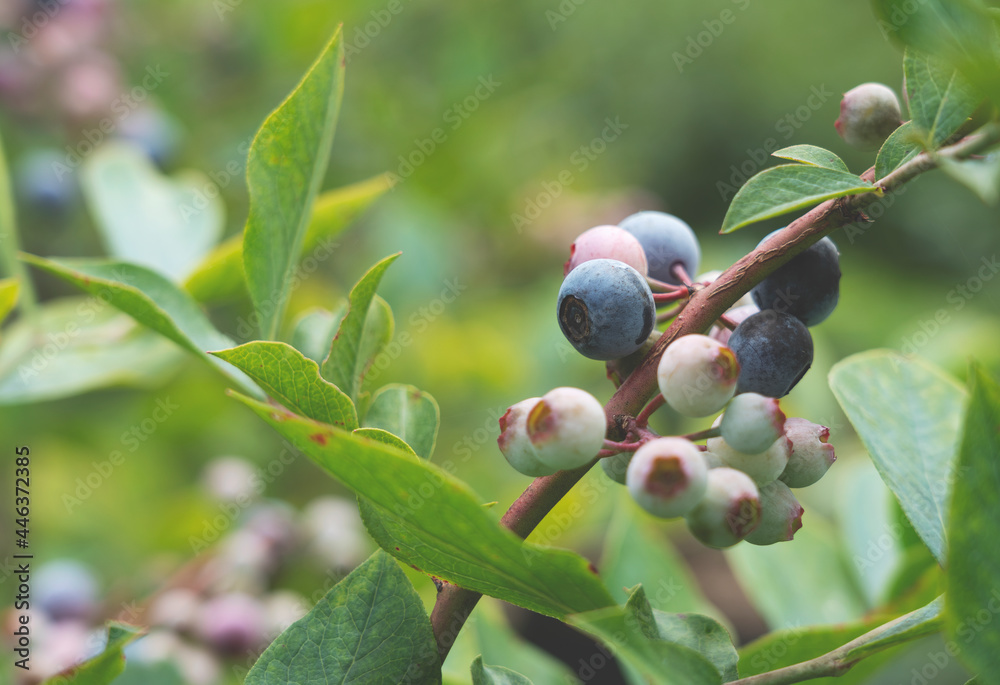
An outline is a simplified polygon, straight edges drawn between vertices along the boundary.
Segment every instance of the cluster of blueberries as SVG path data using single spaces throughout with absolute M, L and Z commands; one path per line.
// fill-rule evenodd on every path
M 725 314 L 707 335 L 685 335 L 666 347 L 656 374 L 661 395 L 634 421 L 623 444 L 605 440 L 606 415 L 599 401 L 581 389 L 563 387 L 513 405 L 500 421 L 499 448 L 513 468 L 534 478 L 584 466 L 599 456 L 606 475 L 627 487 L 635 501 L 648 512 L 662 518 L 684 517 L 693 535 L 706 545 L 722 549 L 744 540 L 760 546 L 790 539 L 801 524 L 802 508 L 791 491 L 817 482 L 836 459 L 827 428 L 800 418 L 786 418 L 778 403 L 798 382 L 813 362 L 813 344 L 808 328 L 828 318 L 839 297 L 839 254 L 833 242 L 825 237 L 773 272 Z M 583 356 L 616 364 L 626 357 L 645 354 L 659 334 L 655 325 L 677 315 L 690 294 L 720 276 L 718 272 L 691 278 L 700 265 L 700 246 L 691 228 L 676 216 L 645 210 L 627 218 L 617 226 L 599 226 L 582 233 L 573 244 L 558 299 L 558 322 L 565 337 Z M 661 437 L 647 427 L 648 415 L 663 403 L 686 417 L 708 417 L 724 410 L 710 429 L 684 437 Z M 657 315 L 657 305 L 671 308 Z

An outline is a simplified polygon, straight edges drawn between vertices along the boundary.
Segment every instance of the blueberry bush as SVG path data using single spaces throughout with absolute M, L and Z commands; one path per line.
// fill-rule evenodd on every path
M 484 595 L 557 619 L 602 644 L 629 682 L 686 685 L 792 683 L 853 673 L 910 642 L 937 633 L 978 683 L 1000 683 L 1000 547 L 994 543 L 1000 510 L 1000 384 L 973 360 L 967 388 L 921 358 L 877 349 L 838 361 L 828 383 L 895 499 L 909 554 L 876 607 L 856 621 L 780 628 L 738 648 L 723 617 L 695 606 L 676 611 L 648 586 L 673 559 L 634 530 L 612 529 L 600 569 L 577 551 L 525 540 L 595 465 L 653 519 L 680 519 L 698 545 L 753 556 L 752 545 L 776 550 L 770 557 L 750 556 L 764 605 L 796 601 L 799 579 L 831 560 L 821 531 L 793 556 L 776 551 L 811 524 L 795 491 L 824 486 L 823 476 L 838 469 L 829 429 L 807 417 L 786 416 L 784 403 L 815 362 L 811 329 L 832 315 L 849 274 L 829 233 L 849 226 L 867 230 L 872 210 L 925 173 L 939 171 L 994 205 L 1000 193 L 1000 13 L 973 0 L 875 0 L 875 16 L 903 51 L 905 107 L 888 86 L 866 83 L 845 94 L 835 128 L 849 145 L 874 152 L 870 168 L 856 175 L 836 153 L 807 143 L 776 150 L 779 163 L 756 173 L 733 196 L 716 238 L 777 216 L 788 222 L 722 271 L 701 273 L 702 245 L 683 219 L 651 209 L 582 231 L 569 250 L 551 321 L 580 355 L 604 363 L 615 394 L 603 405 L 589 391 L 566 385 L 514 403 L 501 415 L 493 469 L 512 468 L 534 480 L 505 512 L 433 459 L 441 412 L 430 393 L 408 384 L 376 384 L 371 365 L 393 338 L 392 306 L 376 293 L 400 253 L 391 252 L 364 272 L 342 303 L 293 321 L 286 315 L 307 259 L 332 245 L 353 217 L 401 179 L 386 175 L 335 190 L 323 190 L 347 67 L 344 34 L 335 33 L 288 97 L 268 116 L 247 149 L 248 218 L 243 232 L 220 242 L 219 200 L 206 198 L 194 224 L 169 214 L 193 194 L 185 180 L 165 178 L 130 146 L 106 145 L 87 163 L 84 187 L 109 251 L 108 258 L 47 257 L 19 252 L 12 199 L 0 200 L 3 259 L 8 278 L 0 282 L 0 315 L 19 314 L 4 330 L 0 387 L 7 404 L 67 396 L 138 376 L 151 385 L 182 349 L 220 373 L 230 389 L 216 401 L 238 403 L 355 495 L 365 529 L 379 547 L 275 638 L 258 629 L 262 609 L 245 595 L 219 596 L 199 609 L 206 617 L 194 631 L 220 654 L 261 653 L 245 674 L 245 683 L 561 683 L 603 679 L 593 666 L 572 675 L 541 651 L 522 646 L 489 604 L 474 635 L 463 626 Z M 121 327 L 120 339 L 88 357 L 18 373 L 10 360 L 30 359 L 36 331 L 59 326 L 60 309 L 78 300 L 38 302 L 32 282 L 38 272 L 60 278 L 127 317 L 101 310 L 96 325 Z M 142 627 L 113 622 L 102 651 L 52 682 L 109 683 L 119 676 Z M 242 343 L 221 332 L 212 321 L 211 308 L 244 291 L 253 307 Z M 95 592 L 76 570 L 54 585 L 84 588 L 48 599 L 54 612 L 86 612 L 78 603 Z M 696 431 L 665 435 L 650 425 L 667 412 L 703 423 Z M 180 609 L 192 598 L 176 594 L 160 604 L 162 624 L 187 625 Z M 413 574 L 432 577 L 436 592 L 430 612 L 413 584 Z M 292 537 L 277 515 L 270 540 L 277 547 Z M 842 602 L 843 588 L 829 587 L 830 602 Z M 62 203 L 41 185 L 44 203 Z M 10 186 L 6 164 L 0 164 L 0 183 Z

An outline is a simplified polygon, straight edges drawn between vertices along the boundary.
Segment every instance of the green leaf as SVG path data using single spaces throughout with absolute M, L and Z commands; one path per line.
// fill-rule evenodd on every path
M 805 144 L 801 144 L 784 148 L 772 153 L 773 156 L 838 171 L 849 173 L 849 169 L 840 157 L 828 150 L 816 146 Z
M 903 46 L 914 48 L 925 54 L 932 55 L 958 69 L 973 86 L 996 103 L 1000 103 L 1000 70 L 994 45 L 996 38 L 997 19 L 977 0 L 921 0 L 917 3 L 910 0 L 873 0 L 873 7 L 882 35 Z
M 427 459 L 431 457 L 436 441 L 440 417 L 440 411 L 437 403 L 432 396 L 411 385 L 391 384 L 383 387 L 374 394 L 365 419 L 365 426 L 381 428 L 404 440 L 418 456 Z
M 359 426 L 354 405 L 341 390 L 321 377 L 317 363 L 303 356 L 298 350 L 282 342 L 256 341 L 225 350 L 210 353 L 228 362 L 248 375 L 275 400 L 292 411 L 316 421 L 352 431 Z
M 260 391 L 246 375 L 224 362 L 208 355 L 206 351 L 232 348 L 232 341 L 216 329 L 194 300 L 163 276 L 144 267 L 116 261 L 77 259 L 51 260 L 24 254 L 21 259 L 66 280 L 126 313 L 143 325 L 162 335 L 215 366 L 240 387 L 257 395 Z
M 630 500 L 625 488 L 616 488 L 614 493 L 610 491 L 603 496 L 619 496 L 604 538 L 603 551 L 599 567 L 606 586 L 617 601 L 624 603 L 629 597 L 628 589 L 642 583 L 650 603 L 656 609 L 673 612 L 694 612 L 714 615 L 719 613 L 702 595 L 690 571 L 673 549 L 667 537 L 657 534 L 657 530 Z
M 876 159 L 875 170 L 875 179 L 880 180 L 906 162 L 917 156 L 923 149 L 919 133 L 912 122 L 906 122 L 896 129 L 886 140 L 881 147 Z
M 522 675 L 504 667 L 486 666 L 483 662 L 483 657 L 479 656 L 472 662 L 471 669 L 473 685 L 532 685 L 531 681 Z
M 913 123 L 923 131 L 931 148 L 937 148 L 958 131 L 979 105 L 980 100 L 957 71 L 938 60 L 908 48 L 904 56 L 904 70 L 910 115 Z
M 336 245 L 333 240 L 342 231 L 373 202 L 391 187 L 387 174 L 382 174 L 372 178 L 320 194 L 315 200 L 309 225 L 306 230 L 303 249 L 299 257 L 300 269 L 305 267 L 304 257 L 313 252 L 314 260 L 321 261 L 329 257 Z M 245 292 L 246 287 L 243 260 L 243 233 L 232 236 L 215 248 L 198 266 L 185 282 L 184 287 L 196 299 L 203 302 L 231 299 Z
M 20 241 L 17 229 L 16 206 L 11 179 L 3 142 L 0 139 L 0 262 L 5 276 L 19 279 L 23 287 L 22 303 L 29 311 L 36 307 L 34 287 L 23 264 L 18 258 Z
M 941 371 L 920 359 L 905 357 L 893 351 L 875 350 L 850 357 L 834 366 L 830 373 L 831 389 L 871 456 L 883 479 L 896 496 L 903 510 L 927 546 L 940 562 L 944 562 L 946 510 L 966 395 L 961 387 Z
M 265 650 L 247 676 L 244 685 L 284 685 L 288 683 L 317 683 L 364 684 L 376 682 L 393 683 L 441 683 L 437 648 L 429 620 L 419 597 L 396 561 L 384 552 L 378 551 L 341 581 L 304 617 L 294 623 Z
M 767 169 L 752 177 L 735 195 L 726 214 L 720 233 L 726 234 L 750 224 L 809 207 L 830 199 L 876 191 L 874 186 L 849 173 L 818 166 L 798 164 L 788 164 Z
M 433 464 L 376 441 L 320 424 L 273 406 L 233 393 L 282 435 L 350 489 L 362 496 L 378 516 L 365 518 L 375 542 L 402 561 L 445 580 L 557 618 L 567 614 L 612 605 L 613 601 L 586 560 L 575 553 L 526 543 L 498 523 L 482 505 L 482 499 L 463 482 Z
M 391 341 L 394 335 L 394 320 L 391 306 L 382 298 L 375 294 L 369 307 L 368 314 L 365 320 L 357 356 L 360 375 L 357 381 L 358 386 L 357 399 L 359 414 L 366 415 L 370 400 L 370 393 L 364 390 L 368 378 L 367 374 L 382 352 Z
M 17 302 L 19 290 L 19 278 L 7 278 L 0 280 L 0 323 L 8 316 L 15 306 Z
M 291 345 L 300 351 L 308 358 L 320 364 L 327 354 L 332 340 L 346 311 L 346 301 L 337 310 L 332 311 L 316 308 L 303 313 L 295 323 L 291 337 Z
M 795 534 L 794 540 L 771 546 L 738 545 L 726 550 L 725 555 L 741 585 L 772 629 L 821 623 L 851 621 L 863 615 L 867 607 L 862 591 L 855 582 L 845 553 L 836 540 L 836 535 L 827 522 L 806 510 L 803 527 Z
M 983 683 L 1000 684 L 1000 633 L 993 624 L 987 627 L 984 614 L 988 614 L 988 621 L 996 622 L 1000 611 L 1000 547 L 996 544 L 997 524 L 1000 519 L 1000 431 L 1000 388 L 980 364 L 974 364 L 970 372 L 969 393 L 971 397 L 966 415 L 956 471 L 957 477 L 951 502 L 947 566 L 946 622 L 949 636 L 958 643 L 962 657 L 973 671 L 978 671 Z
M 97 389 L 121 385 L 151 387 L 160 386 L 184 359 L 183 351 L 160 335 L 138 325 L 134 320 L 95 297 L 87 298 L 71 297 L 46 302 L 30 317 L 22 317 L 5 330 L 0 349 L 0 405 L 24 404 L 71 396 Z
M 944 599 L 942 595 L 926 606 L 905 616 L 894 622 L 890 628 L 869 639 L 864 640 L 848 651 L 844 658 L 847 661 L 857 661 L 890 647 L 928 635 L 939 631 L 942 623 L 941 615 L 944 608 Z
M 221 237 L 224 226 L 224 207 L 219 194 L 205 194 L 204 189 L 212 184 L 209 178 L 197 172 L 186 172 L 172 179 L 161 174 L 146 155 L 133 146 L 120 143 L 113 143 L 101 147 L 87 159 L 82 169 L 81 187 L 109 256 L 152 269 L 177 282 L 187 276 L 212 249 Z
M 1000 154 L 995 153 L 984 159 L 970 159 L 959 162 L 945 157 L 937 157 L 939 168 L 950 177 L 967 187 L 981 199 L 986 205 L 996 206 L 1000 200 Z
M 366 427 L 361 427 L 353 431 L 354 435 L 372 439 L 383 444 L 393 447 L 411 456 L 418 457 L 412 447 L 400 438 L 393 434 L 380 428 Z
M 250 198 L 250 211 L 244 235 L 243 258 L 248 287 L 253 302 L 262 320 L 263 337 L 273 340 L 289 296 L 292 277 L 302 249 L 314 201 L 325 174 L 343 91 L 344 59 L 342 29 L 340 27 L 295 90 L 266 120 L 252 142 L 247 163 L 247 180 Z
M 630 601 L 625 607 L 611 607 L 569 616 L 567 622 L 599 639 L 613 649 L 615 656 L 633 668 L 652 685 L 717 685 L 723 681 L 719 670 L 701 654 L 687 646 L 673 642 L 659 634 L 659 628 L 649 613 L 647 602 L 643 611 L 644 596 L 634 602 Z
M 348 309 L 332 342 L 329 353 L 321 368 L 322 375 L 339 387 L 353 400 L 357 401 L 363 378 L 383 340 L 391 339 L 391 326 L 385 326 L 385 309 L 373 302 L 377 288 L 388 266 L 399 257 L 398 253 L 379 261 L 363 276 L 350 292 Z M 377 317 L 370 328 L 366 324 L 371 316 Z
M 715 666 L 725 683 L 738 677 L 737 670 L 738 653 L 729 634 L 724 627 L 712 618 L 696 614 L 680 614 L 668 613 L 653 609 L 649 603 L 644 589 L 640 586 L 632 592 L 626 604 L 626 611 L 639 622 L 639 626 L 647 636 L 688 647 L 698 653 Z
M 142 635 L 144 630 L 114 621 L 108 623 L 108 638 L 106 646 L 101 653 L 74 667 L 46 681 L 46 685 L 107 685 L 123 672 L 125 665 L 123 650 L 128 644 Z

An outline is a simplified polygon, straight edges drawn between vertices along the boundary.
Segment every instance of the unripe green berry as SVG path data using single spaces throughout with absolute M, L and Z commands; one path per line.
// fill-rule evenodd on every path
M 668 346 L 660 359 L 657 376 L 659 388 L 667 403 L 676 411 L 682 415 L 695 418 L 708 416 L 720 410 L 734 395 L 739 374 L 739 365 L 732 350 L 706 335 L 691 334 L 681 337 Z
M 611 456 L 601 459 L 600 464 L 607 477 L 618 484 L 625 485 L 628 467 L 634 455 L 634 452 L 622 452 Z
M 645 444 L 637 450 L 628 467 L 626 482 L 630 493 L 637 503 L 649 513 L 662 518 L 674 518 L 686 514 L 700 501 L 706 490 L 708 469 L 698 448 L 691 442 L 682 438 L 668 437 L 653 440 Z
M 547 392 L 528 413 L 526 425 L 527 434 L 540 462 L 547 467 L 557 470 L 567 470 L 582 466 L 595 458 L 603 446 L 606 429 L 606 420 L 603 406 L 592 395 L 578 388 L 560 387 Z
M 705 545 L 716 548 L 722 548 L 734 545 L 746 537 L 759 523 L 761 516 L 761 505 L 759 492 L 755 484 L 745 473 L 731 468 L 721 467 L 708 471 L 706 492 L 702 500 L 684 517 L 693 535 Z
M 557 471 L 553 468 L 543 464 L 539 459 L 534 447 L 527 433 L 527 418 L 530 411 L 537 405 L 541 398 L 536 397 L 524 400 L 510 407 L 507 411 L 499 420 L 501 432 L 497 442 L 502 453 L 513 468 L 524 475 L 535 477 L 550 475 Z
M 726 466 L 726 464 L 722 461 L 720 457 L 713 452 L 709 451 L 703 451 L 702 456 L 708 468 L 713 469 Z
M 761 507 L 761 519 L 759 525 L 745 538 L 747 542 L 756 545 L 768 545 L 778 542 L 792 540 L 795 532 L 801 528 L 802 524 L 801 518 L 804 510 L 787 485 L 779 481 L 774 481 L 759 488 Z
M 784 433 L 785 415 L 781 410 L 777 399 L 749 392 L 735 396 L 728 404 L 721 420 L 720 426 L 721 434 L 726 443 L 738 451 L 749 454 L 757 454 L 765 451 Z
M 712 452 L 727 466 L 744 472 L 758 484 L 766 484 L 778 478 L 787 466 L 791 448 L 790 442 L 782 435 L 770 445 L 765 451 L 755 454 L 744 453 L 736 450 L 721 437 L 711 438 L 707 441 L 708 450 Z
M 836 459 L 834 448 L 828 443 L 829 429 L 802 418 L 788 418 L 785 424 L 785 435 L 791 443 L 791 453 L 786 467 L 779 478 L 791 488 L 800 488 L 809 486 L 820 480 Z
M 840 115 L 834 125 L 838 132 L 849 145 L 864 150 L 874 150 L 879 148 L 890 134 L 900 126 L 902 116 L 899 102 L 895 93 L 887 86 L 877 83 L 864 83 L 846 92 L 841 102 Z

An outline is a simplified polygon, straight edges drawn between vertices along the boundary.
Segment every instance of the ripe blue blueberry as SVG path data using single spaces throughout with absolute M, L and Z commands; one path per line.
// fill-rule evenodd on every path
M 801 321 L 792 315 L 772 310 L 765 310 L 749 317 L 737 326 L 727 344 L 735 354 L 740 366 L 740 373 L 736 393 L 751 392 L 774 398 L 783 397 L 796 385 L 810 367 L 813 359 L 813 343 L 809 331 Z
M 645 343 L 653 328 L 655 317 L 655 306 L 651 291 L 644 277 L 631 267 L 619 261 L 607 259 L 596 259 L 582 263 L 567 275 L 559 291 L 557 313 L 561 330 L 575 349 L 588 358 L 606 361 L 623 357 L 636 351 Z
M 671 272 L 675 264 L 680 264 L 691 278 L 698 272 L 701 255 L 699 243 L 694 233 L 688 224 L 673 215 L 656 211 L 644 211 L 632 215 L 620 222 L 619 226 L 631 233 L 637 238 L 645 251 L 650 277 L 671 284 L 680 285 L 681 281 Z
M 834 310 L 839 298 L 839 283 L 841 276 L 838 250 L 830 238 L 823 238 L 785 264 L 758 284 L 752 291 L 753 299 L 760 308 L 786 312 L 798 318 L 807 326 L 813 326 L 825 320 Z
M 70 207 L 76 196 L 76 185 L 72 174 L 68 172 L 65 155 L 54 149 L 43 149 L 30 152 L 18 162 L 15 172 L 18 192 L 27 203 L 36 209 L 47 212 L 60 212 Z
M 50 617 L 57 620 L 70 619 L 90 619 L 97 608 L 98 596 L 98 584 L 90 568 L 82 563 L 72 559 L 56 559 L 45 564 L 36 571 L 34 577 L 33 594 L 39 608 Z

